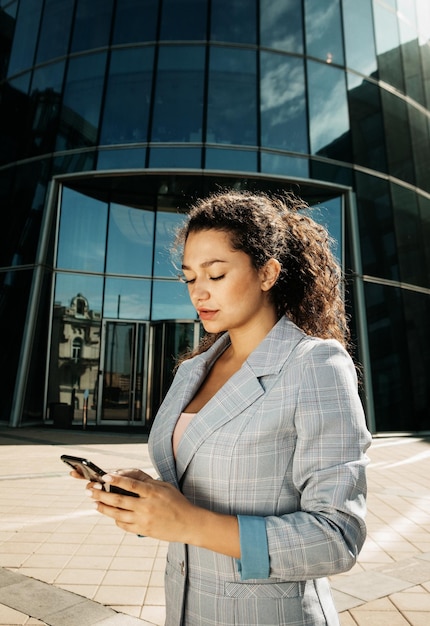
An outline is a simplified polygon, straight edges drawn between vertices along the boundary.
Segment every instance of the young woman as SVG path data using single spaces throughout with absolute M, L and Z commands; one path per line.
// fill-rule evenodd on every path
M 291 196 L 276 201 L 260 194 L 227 192 L 199 201 L 189 214 L 178 240 L 182 247 L 182 274 L 207 335 L 196 353 L 183 360 L 152 427 L 149 444 L 152 459 L 161 479 L 156 481 L 138 469 L 105 476 L 107 483 L 138 493 L 139 498 L 103 492 L 93 482 L 89 485 L 100 512 L 114 519 L 123 530 L 170 541 L 166 572 L 166 626 L 339 625 L 326 577 L 352 568 L 365 539 L 366 449 L 371 444 L 358 394 L 355 368 L 347 350 L 348 330 L 340 288 L 340 270 L 332 255 L 327 231 L 299 210 L 306 208 L 303 202 Z

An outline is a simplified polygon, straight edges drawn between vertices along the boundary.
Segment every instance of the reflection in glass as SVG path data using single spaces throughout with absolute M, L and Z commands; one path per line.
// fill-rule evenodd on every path
M 210 53 L 209 92 L 208 97 L 207 142 L 246 145 L 257 145 L 257 119 L 256 96 L 257 91 L 256 78 L 256 53 L 252 50 L 212 47 Z
M 185 219 L 184 214 L 168 212 L 158 210 L 156 217 L 156 237 L 155 246 L 154 269 L 154 276 L 177 277 L 179 269 L 174 266 L 174 261 L 171 251 L 177 229 L 182 225 Z
M 414 166 L 416 185 L 426 191 L 430 193 L 430 152 L 429 148 L 430 142 L 430 121 L 426 113 L 408 103 L 407 107 L 409 119 L 411 136 L 411 143 L 414 159 Z
M 124 319 L 145 320 L 149 320 L 151 289 L 151 280 L 144 280 L 121 278 L 112 278 L 106 277 L 103 315 L 105 318 Z
M 258 168 L 258 156 L 256 151 L 252 150 L 242 150 L 218 148 L 206 148 L 206 168 L 214 170 L 243 171 L 241 172 L 256 172 Z
M 286 155 L 261 151 L 261 173 L 274 174 L 296 178 L 309 178 L 309 170 L 308 159 L 293 157 Z
M 145 167 L 146 157 L 146 148 L 119 148 L 117 149 L 107 149 L 99 150 L 97 160 L 97 170 L 103 170 L 130 169 L 142 169 Z
M 20 0 L 13 41 L 8 70 L 8 76 L 18 73 L 32 66 L 34 61 L 35 50 L 39 27 L 42 6 L 42 2 L 34 2 L 34 0 Z
M 107 213 L 107 204 L 64 187 L 59 230 L 57 267 L 64 269 L 69 269 L 99 272 L 104 272 Z
M 156 28 L 158 9 L 158 0 L 121 0 L 116 3 L 115 18 L 113 38 L 113 44 L 120 44 L 138 42 L 153 41 L 156 37 Z
M 151 316 L 151 320 L 178 319 L 197 319 L 197 314 L 191 303 L 186 286 L 178 281 L 158 280 L 154 280 L 153 285 L 153 296 Z
M 69 274 L 57 274 L 52 323 L 51 350 L 48 383 L 48 403 L 49 417 L 54 420 L 61 417 L 70 420 L 74 417 L 81 419 L 84 400 L 88 395 L 88 419 L 95 418 L 95 401 L 99 367 L 100 343 L 101 309 L 103 279 L 100 277 Z
M 110 273 L 144 275 L 150 276 L 152 272 L 152 254 L 154 223 L 154 213 L 116 204 L 111 204 L 109 222 L 106 272 Z
M 202 151 L 201 148 L 179 147 L 169 147 L 167 148 L 152 146 L 150 150 L 149 161 L 149 167 L 154 168 L 201 168 Z
M 313 210 L 309 212 L 310 217 L 320 224 L 324 226 L 328 231 L 333 240 L 332 252 L 343 267 L 343 251 L 344 247 L 343 243 L 343 200 L 341 196 L 326 200 L 325 200 L 313 208 Z
M 314 154 L 318 154 L 346 161 L 350 161 L 349 119 L 344 72 L 338 68 L 308 60 L 308 83 L 311 151 Z
M 299 54 L 303 54 L 303 30 L 301 0 L 260 0 L 260 45 L 286 51 L 290 51 Z
M 152 81 L 153 57 L 153 47 L 135 49 L 113 50 L 111 57 L 100 143 L 105 144 L 140 142 L 147 141 L 148 118 L 150 97 Z
M 374 4 L 374 11 L 376 42 L 376 46 L 378 58 L 378 69 L 377 78 L 396 87 L 404 93 L 404 85 L 398 22 L 396 13 L 383 5 L 376 2 Z
M 389 169 L 389 173 L 394 176 L 414 184 L 415 180 L 409 122 L 407 105 L 405 101 L 394 94 L 384 89 L 381 89 L 381 94 L 385 133 L 386 145 Z
M 202 141 L 204 71 L 205 49 L 201 46 L 162 46 L 159 50 L 153 119 L 152 135 L 151 140 L 160 142 L 181 141 Z
M 44 11 L 41 26 L 37 51 L 36 62 L 41 63 L 53 58 L 65 55 L 67 53 L 70 36 L 74 4 L 74 0 L 63 0 L 59 3 L 58 0 L 45 0 L 44 5 Z
M 211 3 L 211 39 L 217 41 L 256 44 L 256 0 L 217 0 Z
M 373 75 L 377 68 L 376 53 L 373 24 L 372 0 L 343 0 L 343 19 L 345 32 L 346 64 L 349 68 L 353 69 L 367 76 Z
M 112 15 L 113 0 L 77 0 L 77 4 L 75 18 L 71 51 L 75 52 L 97 48 L 105 46 L 109 43 Z
M 106 59 L 106 53 L 77 57 L 70 59 L 64 91 L 59 133 L 57 140 L 57 150 L 91 146 L 96 144 L 105 69 Z
M 207 28 L 207 2 L 200 0 L 163 0 L 162 7 L 162 13 L 160 35 L 160 40 L 205 40 Z
M 425 243 L 423 237 L 421 217 L 418 208 L 417 195 L 411 190 L 392 183 L 391 188 L 393 206 L 397 248 L 400 272 L 400 280 L 404 283 L 414 284 L 424 287 L 428 286 L 429 282 L 429 274 L 426 266 L 425 247 Z
M 57 63 L 46 65 L 34 70 L 31 88 L 31 95 L 34 113 L 32 127 L 32 143 L 33 151 L 42 154 L 52 152 L 54 149 L 61 98 L 61 92 L 65 66 L 65 61 Z
M 344 64 L 344 60 L 340 4 L 340 0 L 320 0 L 316 2 L 313 0 L 305 0 L 305 19 L 306 41 L 306 50 L 308 55 L 321 59 L 329 63 Z
M 277 148 L 306 153 L 308 152 L 308 134 L 306 114 L 305 85 L 304 63 L 302 59 L 261 51 L 260 58 L 261 68 L 260 72 L 261 142 L 262 146 Z

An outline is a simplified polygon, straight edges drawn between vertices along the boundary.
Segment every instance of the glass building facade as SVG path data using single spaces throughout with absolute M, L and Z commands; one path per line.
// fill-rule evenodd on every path
M 183 285 L 178 281 L 169 250 L 173 234 L 193 199 L 219 188 L 252 189 L 275 193 L 292 190 L 306 199 L 337 241 L 336 251 L 345 270 L 346 292 L 357 358 L 362 367 L 362 398 L 372 432 L 426 432 L 430 425 L 430 2 L 419 0 L 0 0 L 0 314 L 2 345 L 0 353 L 1 423 L 13 426 L 36 424 L 150 427 L 152 418 L 171 379 L 175 355 L 198 342 L 201 328 Z

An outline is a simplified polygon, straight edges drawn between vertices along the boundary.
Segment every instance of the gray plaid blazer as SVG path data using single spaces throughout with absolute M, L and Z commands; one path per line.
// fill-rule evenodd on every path
M 150 454 L 160 477 L 178 487 L 194 504 L 222 513 L 265 517 L 270 564 L 269 578 L 242 581 L 237 560 L 207 550 L 175 543 L 169 545 L 165 579 L 166 601 L 166 626 L 294 626 L 339 625 L 327 577 L 352 568 L 365 539 L 366 451 L 370 441 L 357 391 L 355 368 L 349 356 L 337 341 L 308 337 L 287 318 L 282 318 L 242 366 L 193 419 L 180 441 L 175 462 L 172 451 L 172 434 L 179 415 L 194 396 L 211 366 L 230 342 L 225 334 L 207 352 L 182 363 L 153 424 L 149 442 Z

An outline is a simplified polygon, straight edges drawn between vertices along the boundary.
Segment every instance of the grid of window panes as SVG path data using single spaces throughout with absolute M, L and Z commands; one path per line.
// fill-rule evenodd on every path
M 11 223 L 0 231 L 0 261 L 4 319 L 14 318 L 16 285 L 26 284 L 18 293 L 23 305 L 21 331 L 24 324 L 25 294 L 30 293 L 29 267 L 34 264 L 51 175 L 77 172 L 144 169 L 234 171 L 244 175 L 257 173 L 293 179 L 314 179 L 353 187 L 356 197 L 365 284 L 370 346 L 374 375 L 374 394 L 380 415 L 387 416 L 392 409 L 383 403 L 382 385 L 397 386 L 396 368 L 387 367 L 386 354 L 409 364 L 406 387 L 419 389 L 417 405 L 429 408 L 424 396 L 430 369 L 430 331 L 421 330 L 417 355 L 412 350 L 416 340 L 415 323 L 426 329 L 430 283 L 430 4 L 428 0 L 149 0 L 0 0 L 0 207 L 7 207 Z M 106 293 L 112 292 L 112 311 L 117 290 L 115 261 L 105 256 Z M 402 314 L 394 321 L 381 302 L 388 292 L 398 294 Z M 107 209 L 107 236 L 114 238 L 120 211 L 112 200 Z M 15 369 L 8 356 L 0 366 L 2 380 L 13 380 Z M 382 350 L 379 326 L 393 329 L 395 340 Z M 122 267 L 117 270 L 131 282 L 147 280 Z M 405 284 L 419 291 L 413 306 L 409 304 L 411 291 L 405 292 Z M 166 283 L 156 278 L 151 288 L 154 295 Z M 10 349 L 5 345 L 4 356 L 15 351 L 12 335 Z M 396 284 L 377 287 L 378 280 Z

